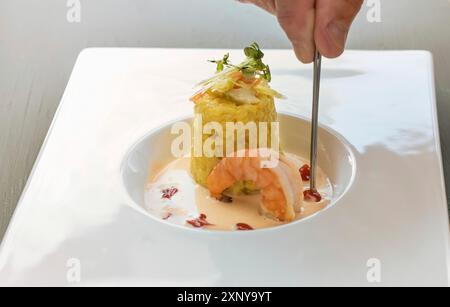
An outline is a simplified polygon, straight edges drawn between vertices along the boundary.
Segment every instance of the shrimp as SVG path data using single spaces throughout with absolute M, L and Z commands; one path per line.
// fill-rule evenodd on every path
M 237 152 L 231 157 L 226 157 L 218 163 L 207 178 L 207 187 L 213 198 L 220 199 L 223 197 L 222 193 L 236 182 L 242 180 L 254 182 L 260 191 L 262 199 L 261 208 L 263 214 L 281 221 L 292 221 L 295 217 L 295 212 L 300 210 L 303 199 L 303 183 L 299 171 L 296 169 L 295 164 L 290 158 L 280 154 L 277 165 L 273 168 L 264 168 L 261 166 L 262 156 L 261 148 L 256 155 L 250 155 L 247 149 L 240 156 Z

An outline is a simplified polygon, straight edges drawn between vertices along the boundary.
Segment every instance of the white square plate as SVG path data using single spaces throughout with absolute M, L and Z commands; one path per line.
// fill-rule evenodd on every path
M 285 231 L 266 232 L 230 237 L 200 236 L 174 228 L 163 227 L 128 206 L 121 179 L 120 166 L 126 153 L 136 141 L 151 130 L 169 121 L 192 113 L 192 105 L 188 100 L 194 84 L 211 74 L 214 67 L 205 60 L 220 57 L 226 51 L 218 50 L 143 49 L 87 49 L 80 55 L 44 145 L 16 210 L 0 251 L 0 285 L 69 285 L 77 280 L 70 277 L 74 269 L 80 269 L 81 285 L 234 285 L 369 285 L 367 277 L 373 263 L 379 264 L 381 285 L 448 285 L 449 261 L 449 229 L 436 114 L 432 59 L 429 53 L 420 51 L 388 52 L 349 51 L 337 60 L 324 60 L 321 96 L 320 121 L 343 135 L 353 147 L 356 161 L 356 178 L 351 188 L 338 203 L 321 214 Z M 311 66 L 300 65 L 289 50 L 271 50 L 266 52 L 266 62 L 271 65 L 274 86 L 290 98 L 277 104 L 278 110 L 309 116 L 311 100 Z M 241 51 L 231 51 L 232 58 L 241 58 Z

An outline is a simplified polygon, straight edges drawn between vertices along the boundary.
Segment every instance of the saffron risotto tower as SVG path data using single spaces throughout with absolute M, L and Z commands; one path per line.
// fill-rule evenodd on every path
M 253 44 L 243 50 L 247 58 L 240 65 L 234 65 L 229 62 L 229 53 L 220 60 L 209 61 L 217 64 L 217 71 L 214 76 L 200 83 L 201 89 L 190 99 L 195 103 L 194 112 L 196 116 L 201 115 L 203 127 L 209 123 L 219 123 L 223 129 L 222 142 L 224 155 L 237 149 L 237 137 L 235 137 L 233 148 L 227 148 L 226 123 L 240 123 L 244 124 L 253 123 L 257 126 L 257 146 L 260 147 L 260 137 L 267 138 L 265 142 L 269 148 L 271 145 L 272 123 L 277 121 L 277 115 L 275 107 L 274 98 L 284 98 L 281 94 L 270 88 L 269 84 L 271 77 L 269 67 L 262 62 L 264 55 L 257 44 Z M 223 157 L 218 156 L 210 157 L 195 155 L 192 148 L 191 167 L 191 172 L 194 179 L 198 184 L 205 186 L 207 177 Z M 227 191 L 231 195 L 248 194 L 256 191 L 254 183 L 247 181 L 240 181 Z M 202 145 L 209 138 L 218 136 L 214 129 L 211 134 L 202 134 Z M 260 123 L 267 123 L 267 134 L 262 130 L 266 136 L 260 135 Z M 249 133 L 245 133 L 245 147 L 249 150 Z M 195 139 L 191 144 L 195 144 Z

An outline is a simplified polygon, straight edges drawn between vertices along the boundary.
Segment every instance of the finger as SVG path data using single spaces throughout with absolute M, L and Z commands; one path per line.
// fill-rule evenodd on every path
M 275 0 L 238 0 L 239 2 L 244 3 L 250 3 L 255 5 L 261 8 L 274 15 L 276 14 Z
M 342 54 L 344 50 L 349 30 L 354 19 L 361 8 L 364 0 L 316 0 L 316 14 L 314 38 L 316 46 L 323 56 L 330 58 L 335 58 Z
M 313 61 L 315 51 L 314 38 L 315 0 L 276 0 L 275 3 L 277 10 L 277 17 L 281 26 L 286 33 L 293 46 L 297 58 L 304 63 L 309 63 Z

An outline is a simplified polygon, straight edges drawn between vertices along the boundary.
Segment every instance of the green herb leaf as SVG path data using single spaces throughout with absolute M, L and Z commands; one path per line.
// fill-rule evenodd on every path
M 260 50 L 259 46 L 255 41 L 254 43 L 244 49 L 244 52 L 247 57 L 250 58 L 257 60 L 259 60 L 263 58 L 264 57 L 264 53 Z
M 209 60 L 209 62 L 216 63 L 217 65 L 217 69 L 216 67 L 217 72 L 220 72 L 224 70 L 224 67 L 229 65 L 229 61 L 228 63 L 229 57 L 229 53 L 226 53 L 221 60 Z
M 266 67 L 264 71 L 264 78 L 269 82 L 271 82 L 271 75 L 270 68 L 267 64 Z

